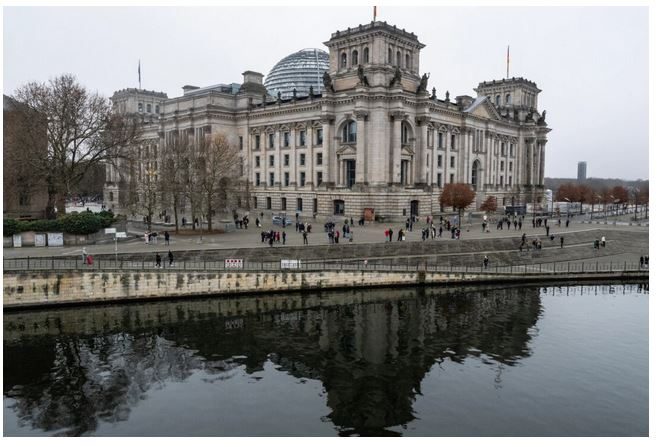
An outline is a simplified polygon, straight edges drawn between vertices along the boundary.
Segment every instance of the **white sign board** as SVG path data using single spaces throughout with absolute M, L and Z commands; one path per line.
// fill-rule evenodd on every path
M 48 240 L 48 246 L 64 246 L 63 233 L 49 233 L 47 234 Z
M 301 261 L 299 260 L 286 260 L 282 259 L 280 262 L 280 267 L 283 269 L 287 268 L 290 269 L 297 269 L 301 267 Z
M 105 234 L 115 234 L 116 232 L 116 228 L 105 228 Z
M 35 240 L 34 238 L 35 247 L 45 247 L 46 245 L 46 235 L 44 234 L 35 234 Z
M 225 259 L 225 268 L 238 269 L 242 269 L 243 267 L 243 260 L 241 259 Z
M 127 237 L 127 233 L 125 232 L 116 232 L 116 233 L 115 237 L 118 238 L 125 238 Z
M 17 234 L 13 235 L 13 247 L 22 247 L 22 239 L 20 234 Z

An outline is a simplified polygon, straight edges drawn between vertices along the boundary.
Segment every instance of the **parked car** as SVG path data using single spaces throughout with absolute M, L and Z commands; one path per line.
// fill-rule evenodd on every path
M 272 223 L 275 225 L 286 226 L 293 224 L 292 223 L 291 219 L 287 216 L 274 215 L 272 219 Z

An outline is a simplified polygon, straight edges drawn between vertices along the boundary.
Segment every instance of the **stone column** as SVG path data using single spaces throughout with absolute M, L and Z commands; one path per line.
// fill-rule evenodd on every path
M 417 118 L 417 127 L 419 134 L 416 139 L 415 156 L 415 175 L 414 184 L 417 185 L 430 183 L 426 177 L 427 165 L 427 155 L 428 151 L 427 147 L 428 143 L 427 138 L 427 132 L 429 121 L 429 117 L 424 116 Z
M 430 140 L 432 143 L 429 149 L 430 157 L 430 161 L 429 172 L 430 178 L 429 185 L 436 186 L 437 184 L 437 176 L 438 172 L 437 161 L 438 156 L 437 145 L 437 133 L 436 128 L 432 127 L 430 130 L 431 134 Z
M 357 111 L 355 112 L 357 123 L 357 131 L 356 154 L 356 164 L 355 183 L 361 185 L 366 184 L 366 174 L 367 162 L 365 150 L 366 146 L 366 121 L 368 113 L 364 111 Z
M 335 183 L 334 174 L 335 169 L 333 165 L 335 151 L 331 151 L 330 144 L 333 140 L 330 134 L 331 132 L 331 126 L 329 117 L 323 117 L 321 121 L 323 132 L 322 155 L 323 153 L 323 180 L 326 184 Z
M 297 129 L 292 125 L 290 130 L 291 146 L 288 152 L 290 155 L 290 187 L 296 188 L 298 183 L 297 180 L 298 163 L 297 138 Z
M 538 183 L 543 185 L 544 184 L 544 180 L 545 158 L 545 146 L 546 142 L 542 141 L 540 145 L 541 150 L 539 155 L 540 159 L 540 167 L 539 172 Z
M 393 123 L 392 122 L 393 127 L 392 132 L 393 136 L 392 147 L 392 154 L 390 166 L 391 166 L 391 183 L 399 185 L 401 181 L 401 121 L 404 117 L 404 113 L 400 111 L 392 113 Z
M 274 134 L 274 155 L 275 159 L 274 170 L 274 185 L 280 189 L 283 184 L 281 171 L 282 160 L 280 146 L 280 128 L 278 125 Z

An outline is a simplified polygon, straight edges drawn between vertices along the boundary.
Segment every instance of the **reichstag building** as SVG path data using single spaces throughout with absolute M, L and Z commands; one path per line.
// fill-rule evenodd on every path
M 415 34 L 379 21 L 333 33 L 325 44 L 329 54 L 317 49 L 303 50 L 281 60 L 263 82 L 263 74 L 245 70 L 242 84 L 221 84 L 207 87 L 183 86 L 183 96 L 168 99 L 167 94 L 137 89 L 126 89 L 113 93 L 112 102 L 121 112 L 142 114 L 144 130 L 141 149 L 155 159 L 167 136 L 174 131 L 197 135 L 224 133 L 241 157 L 241 179 L 249 183 L 248 196 L 233 204 L 234 209 L 313 216 L 343 215 L 358 218 L 366 213 L 397 220 L 413 215 L 423 216 L 440 212 L 439 196 L 446 183 L 469 183 L 476 191 L 475 208 L 490 195 L 496 197 L 499 206 L 524 205 L 543 196 L 544 162 L 548 131 L 544 113 L 537 112 L 539 89 L 535 83 L 520 77 L 484 82 L 475 87 L 476 96 L 463 95 L 452 98 L 448 91 L 438 96 L 435 89 L 428 90 L 428 76 L 419 72 L 420 53 L 424 46 Z M 119 200 L 123 169 L 107 166 L 105 198 L 111 208 L 122 211 Z

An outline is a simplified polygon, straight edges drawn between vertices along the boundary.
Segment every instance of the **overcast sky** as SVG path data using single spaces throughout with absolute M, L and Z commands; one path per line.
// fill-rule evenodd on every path
M 449 89 L 452 98 L 461 94 L 474 95 L 473 89 L 481 81 L 505 78 L 506 46 L 511 45 L 510 75 L 531 79 L 543 90 L 539 97 L 538 111 L 547 110 L 547 123 L 552 129 L 547 146 L 546 177 L 576 177 L 578 160 L 588 161 L 588 177 L 649 178 L 649 15 L 647 7 L 390 7 L 378 7 L 378 19 L 415 33 L 426 46 L 421 52 L 421 72 L 431 72 L 428 88 L 436 87 L 440 98 Z M 372 6 L 324 8 L 318 7 L 114 7 L 4 7 L 3 93 L 11 95 L 18 86 L 30 81 L 45 81 L 64 72 L 74 73 L 85 86 L 109 96 L 117 89 L 138 86 L 137 65 L 141 58 L 143 88 L 166 92 L 170 97 L 181 96 L 183 84 L 203 86 L 219 83 L 242 82 L 241 72 L 252 69 L 266 75 L 278 60 L 303 48 L 315 47 L 327 50 L 323 44 L 333 32 L 372 21 Z

